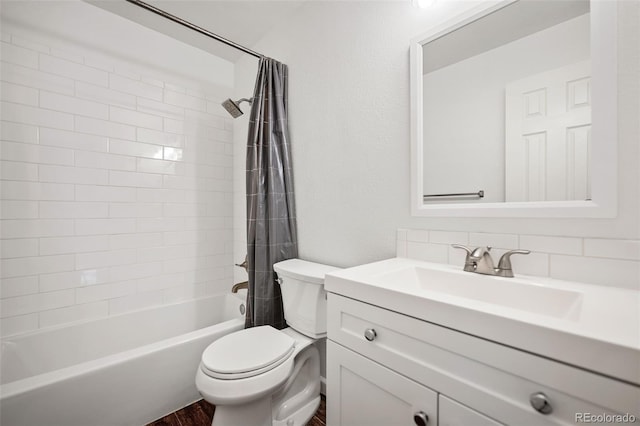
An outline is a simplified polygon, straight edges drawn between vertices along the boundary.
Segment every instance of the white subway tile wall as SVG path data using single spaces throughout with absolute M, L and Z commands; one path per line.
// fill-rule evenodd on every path
M 397 229 L 397 256 L 438 263 L 446 263 L 463 267 L 465 258 L 464 250 L 452 248 L 450 244 L 462 244 L 474 247 L 485 245 L 492 246 L 493 258 L 497 259 L 508 250 L 516 248 L 530 250 L 532 254 L 513 256 L 511 260 L 516 274 L 539 276 L 606 286 L 636 289 L 640 290 L 640 240 L 605 239 L 511 234 L 495 234 L 487 233 L 415 229 Z
M 226 98 L 232 88 L 184 87 L 168 74 L 150 75 L 148 70 L 126 69 L 120 59 L 63 50 L 45 43 L 3 33 L 1 50 L 1 196 L 0 335 L 10 335 L 70 322 L 86 320 L 228 291 L 233 279 L 232 124 L 217 101 Z

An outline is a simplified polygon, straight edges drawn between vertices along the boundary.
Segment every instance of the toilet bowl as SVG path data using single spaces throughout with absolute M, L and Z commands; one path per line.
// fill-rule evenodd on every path
M 279 331 L 269 326 L 248 329 L 228 335 L 218 340 L 216 345 L 210 345 L 204 353 L 196 377 L 196 386 L 205 400 L 215 405 L 216 409 L 213 426 L 241 426 L 302 425 L 315 413 L 320 402 L 319 392 L 320 388 L 319 356 L 317 348 L 313 344 L 313 340 L 289 328 Z M 287 420 L 296 417 L 305 418 L 299 423 L 287 423 Z M 228 350 L 235 345 L 233 352 Z
M 232 333 L 217 340 L 204 350 L 196 376 L 196 385 L 203 398 L 216 406 L 212 426 L 304 426 L 311 418 L 320 404 L 320 357 L 315 341 L 326 336 L 326 293 L 323 286 L 324 274 L 339 268 L 293 259 L 274 264 L 280 282 L 286 321 L 290 327 L 280 330 L 267 326 L 255 327 Z

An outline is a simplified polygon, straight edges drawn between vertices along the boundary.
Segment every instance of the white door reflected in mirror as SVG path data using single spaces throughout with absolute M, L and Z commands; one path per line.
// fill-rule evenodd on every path
M 584 61 L 522 79 L 506 85 L 505 110 L 505 201 L 538 201 L 583 200 L 590 199 L 590 175 L 589 171 L 591 122 L 590 61 Z

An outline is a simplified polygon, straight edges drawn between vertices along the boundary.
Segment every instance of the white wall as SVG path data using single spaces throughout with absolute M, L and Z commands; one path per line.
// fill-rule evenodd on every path
M 232 93 L 234 69 L 231 64 L 83 2 L 4 2 L 2 6 L 2 89 L 1 195 L 2 199 L 0 322 L 2 336 L 80 320 L 102 317 L 128 311 L 227 291 L 232 283 L 232 122 L 218 103 Z
M 427 26 L 441 23 L 472 4 L 457 2 L 438 2 L 435 8 L 422 11 L 412 8 L 408 2 L 307 2 L 287 25 L 276 28 L 253 48 L 290 65 L 290 123 L 298 217 L 300 252 L 302 258 L 339 266 L 349 266 L 396 256 L 397 228 L 495 234 L 574 237 L 583 242 L 593 238 L 606 243 L 610 238 L 628 241 L 627 250 L 636 262 L 625 274 L 633 273 L 640 256 L 638 248 L 640 217 L 638 202 L 640 193 L 639 108 L 638 20 L 640 15 L 638 2 L 624 1 L 619 5 L 619 94 L 618 144 L 619 160 L 618 217 L 613 219 L 561 219 L 419 218 L 410 216 L 409 187 L 409 39 L 426 31 Z M 587 261 L 574 263 L 576 270 L 584 265 Z
M 473 202 L 500 202 L 505 200 L 505 87 L 512 82 L 543 72 L 589 59 L 589 13 L 483 53 L 428 73 L 423 76 L 424 138 L 424 194 L 471 192 L 481 189 L 485 191 L 485 198 Z

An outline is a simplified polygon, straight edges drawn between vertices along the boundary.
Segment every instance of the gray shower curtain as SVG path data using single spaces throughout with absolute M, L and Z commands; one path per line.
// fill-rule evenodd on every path
M 287 113 L 287 66 L 272 59 L 263 57 L 260 61 L 253 97 L 247 146 L 246 173 L 248 276 L 249 286 L 245 327 L 270 325 L 278 329 L 286 327 L 284 318 L 280 288 L 276 282 L 273 264 L 283 260 L 297 257 L 297 241 L 293 181 Z

